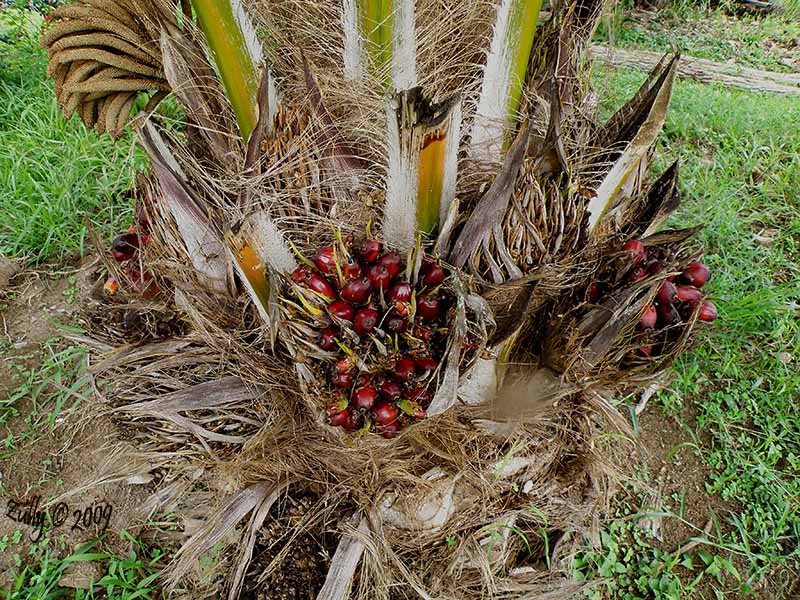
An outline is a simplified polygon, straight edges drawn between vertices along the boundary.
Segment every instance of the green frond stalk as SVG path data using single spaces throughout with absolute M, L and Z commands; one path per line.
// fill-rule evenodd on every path
M 522 91 L 524 87 L 531 53 L 537 27 L 538 19 L 542 4 L 542 0 L 515 0 L 508 32 L 509 43 L 516 39 L 516 46 L 513 53 L 513 61 L 511 67 L 511 77 L 508 104 L 509 122 L 514 123 L 520 106 Z M 507 138 L 506 147 L 510 146 L 514 133 L 513 130 Z
M 439 224 L 443 185 L 444 181 L 447 140 L 447 135 L 438 134 L 427 136 L 419 156 L 417 209 L 417 222 L 419 231 L 429 236 L 436 230 Z
M 209 45 L 228 98 L 236 117 L 243 140 L 247 141 L 257 122 L 257 97 L 259 81 L 257 67 L 249 53 L 245 37 L 235 16 L 230 0 L 191 0 L 200 26 Z
M 387 86 L 391 81 L 391 66 L 393 58 L 393 22 L 394 0 L 358 0 L 358 9 L 361 33 L 366 43 L 366 49 L 371 63 L 377 72 L 385 72 Z

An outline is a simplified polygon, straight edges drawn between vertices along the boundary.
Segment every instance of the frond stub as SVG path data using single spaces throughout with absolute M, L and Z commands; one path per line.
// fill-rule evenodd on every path
M 385 237 L 389 244 L 403 250 L 412 248 L 419 232 L 427 236 L 432 235 L 446 215 L 456 191 L 458 147 L 461 127 L 461 100 L 456 97 L 435 105 L 424 97 L 420 88 L 414 88 L 396 95 L 387 110 L 389 150 L 386 201 L 384 212 Z

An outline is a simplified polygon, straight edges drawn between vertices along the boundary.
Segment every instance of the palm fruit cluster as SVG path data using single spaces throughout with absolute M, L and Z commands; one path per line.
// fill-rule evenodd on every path
M 374 430 L 390 438 L 406 426 L 425 417 L 435 389 L 434 379 L 444 353 L 449 333 L 447 316 L 455 298 L 445 285 L 448 274 L 445 267 L 426 255 L 415 261 L 415 252 L 405 257 L 374 239 L 368 238 L 357 244 L 352 236 L 320 248 L 312 260 L 305 260 L 291 275 L 292 287 L 285 301 L 297 314 L 314 317 L 311 324 L 321 356 L 327 416 L 331 425 L 349 430 Z
M 110 252 L 111 256 L 119 265 L 124 276 L 124 283 L 135 293 L 148 300 L 153 299 L 159 294 L 160 290 L 151 273 L 141 267 L 139 256 L 140 251 L 149 243 L 149 234 L 150 224 L 144 207 L 140 207 L 137 212 L 136 224 L 132 224 L 125 233 L 119 234 L 113 239 Z M 110 296 L 116 295 L 119 290 L 119 280 L 113 275 L 109 275 L 104 285 L 104 291 Z
M 622 259 L 625 266 L 620 273 L 620 284 L 631 285 L 652 277 L 658 277 L 666 273 L 667 277 L 661 281 L 654 298 L 644 308 L 637 325 L 638 337 L 638 353 L 647 359 L 658 353 L 658 340 L 669 339 L 668 330 L 687 322 L 696 314 L 700 321 L 713 322 L 717 317 L 717 310 L 714 304 L 706 299 L 706 294 L 702 289 L 711 276 L 708 266 L 698 260 L 693 260 L 682 266 L 678 272 L 674 272 L 669 250 L 657 244 L 647 245 L 640 239 L 633 238 L 627 241 L 622 248 Z M 587 288 L 585 300 L 591 303 L 600 303 L 607 294 L 609 286 L 601 282 L 594 282 Z

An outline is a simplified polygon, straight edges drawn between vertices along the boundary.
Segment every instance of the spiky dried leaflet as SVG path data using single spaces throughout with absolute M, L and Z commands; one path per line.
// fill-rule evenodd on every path
M 249 7 L 275 40 L 306 40 L 309 60 L 287 51 L 263 74 L 261 92 L 269 90 L 273 71 L 282 83 L 279 107 L 273 94 L 258 93 L 255 133 L 240 146 L 197 134 L 212 125 L 232 139 L 239 130 L 224 108 L 218 120 L 207 110 L 212 97 L 182 97 L 190 123 L 188 141 L 149 123 L 141 132 L 154 166 L 148 245 L 139 244 L 138 260 L 158 277 L 161 302 L 179 307 L 191 332 L 185 338 L 121 350 L 99 363 L 118 385 L 117 410 L 167 470 L 193 488 L 240 489 L 186 547 L 173 570 L 175 581 L 190 571 L 208 539 L 221 539 L 245 522 L 246 549 L 263 519 L 265 489 L 313 489 L 320 499 L 304 527 L 358 507 L 363 518 L 347 530 L 364 545 L 358 574 L 348 551 L 336 565 L 345 592 L 352 580 L 358 598 L 388 598 L 399 585 L 425 596 L 479 597 L 533 593 L 552 583 L 552 576 L 531 575 L 536 557 L 560 564 L 569 541 L 560 539 L 552 556 L 495 531 L 516 528 L 523 532 L 562 531 L 587 525 L 610 480 L 604 449 L 591 442 L 601 430 L 626 426 L 606 398 L 655 376 L 688 344 L 699 320 L 713 317 L 684 289 L 682 297 L 656 298 L 665 279 L 685 273 L 687 289 L 704 276 L 688 243 L 691 233 L 654 231 L 676 206 L 677 170 L 671 170 L 649 190 L 643 190 L 649 147 L 662 120 L 675 69 L 663 63 L 619 117 L 601 134 L 580 109 L 579 54 L 598 18 L 599 2 L 567 3 L 536 33 L 522 105 L 523 116 L 500 133 L 517 136 L 501 167 L 468 156 L 469 141 L 458 131 L 447 132 L 462 143 L 453 199 L 444 194 L 444 176 L 424 178 L 446 204 L 428 212 L 430 197 L 410 192 L 421 180 L 421 149 L 398 143 L 413 138 L 415 123 L 399 118 L 383 97 L 385 75 L 364 70 L 362 81 L 344 81 L 345 45 L 338 8 L 310 0 L 293 0 Z M 471 58 L 485 51 L 492 20 L 473 11 L 475 3 L 456 2 L 418 2 L 416 78 L 441 97 L 480 94 L 482 74 Z M 209 395 L 205 404 L 189 403 L 187 386 L 211 386 L 232 374 L 253 392 L 254 404 Z M 429 416 L 398 432 L 387 430 L 405 407 L 414 415 L 415 378 L 424 384 Z M 249 553 L 224 555 L 220 566 L 238 574 L 229 597 L 236 595 Z M 425 244 L 416 241 L 421 216 L 438 214 L 439 227 Z M 442 30 L 453 14 L 471 15 L 461 37 Z M 340 434 L 329 423 L 367 431 L 367 425 L 392 436 Z M 204 69 L 168 69 L 172 85 Z M 478 102 L 465 102 L 462 118 L 469 132 Z M 644 319 L 655 301 L 655 328 Z M 293 31 L 300 14 L 315 15 Z M 201 46 L 180 56 L 203 57 Z M 55 73 L 62 87 L 67 75 L 60 66 Z M 369 242 L 359 249 L 366 226 Z

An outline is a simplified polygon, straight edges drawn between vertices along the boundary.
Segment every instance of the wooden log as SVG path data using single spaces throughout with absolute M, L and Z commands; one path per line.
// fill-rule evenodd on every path
M 678 76 L 706 83 L 719 83 L 725 86 L 754 91 L 763 91 L 789 95 L 800 95 L 800 74 L 779 73 L 748 68 L 732 64 L 720 63 L 709 60 L 682 55 L 678 68 Z M 589 52 L 591 59 L 600 61 L 612 67 L 634 67 L 649 71 L 663 57 L 662 53 L 643 50 L 613 48 L 603 45 L 592 45 Z

